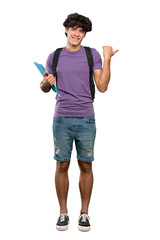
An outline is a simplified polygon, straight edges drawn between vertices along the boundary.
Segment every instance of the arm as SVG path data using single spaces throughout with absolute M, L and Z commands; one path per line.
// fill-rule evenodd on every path
M 54 78 L 53 74 L 47 74 L 47 71 L 45 71 L 43 80 L 40 84 L 40 87 L 42 91 L 46 93 L 50 91 L 51 87 L 51 85 L 55 84 L 55 76 Z
M 55 82 L 55 78 L 53 74 L 52 63 L 52 61 L 54 53 L 53 51 L 50 55 L 49 53 L 49 55 L 46 62 L 46 68 L 47 72 L 46 70 L 44 74 L 43 80 L 40 84 L 40 87 L 42 91 L 47 93 L 48 92 L 49 92 L 51 88 L 51 84 L 52 86 Z
M 104 46 L 103 48 L 103 52 L 104 60 L 103 69 L 101 70 L 102 69 L 97 69 L 93 71 L 94 77 L 96 84 L 97 87 L 100 92 L 105 92 L 107 89 L 110 79 L 110 74 L 111 76 L 110 70 L 110 66 L 111 58 L 115 53 L 119 51 L 120 50 L 117 50 L 113 51 L 112 47 L 108 46 Z

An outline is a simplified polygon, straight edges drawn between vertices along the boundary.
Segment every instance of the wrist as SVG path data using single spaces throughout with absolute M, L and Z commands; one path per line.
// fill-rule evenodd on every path
M 104 62 L 109 63 L 111 62 L 111 58 L 104 58 Z

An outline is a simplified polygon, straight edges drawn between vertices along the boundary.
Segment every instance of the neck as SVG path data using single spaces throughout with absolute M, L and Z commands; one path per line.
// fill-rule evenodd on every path
M 76 51 L 80 50 L 81 46 L 82 45 L 79 45 L 75 46 L 68 43 L 67 42 L 66 49 L 66 50 L 71 51 Z

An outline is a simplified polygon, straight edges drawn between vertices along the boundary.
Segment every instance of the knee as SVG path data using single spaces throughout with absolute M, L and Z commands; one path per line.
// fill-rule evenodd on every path
M 78 161 L 79 166 L 81 173 L 89 174 L 92 173 L 92 163 L 89 162 L 88 164 L 88 162 Z
M 57 161 L 56 171 L 60 173 L 67 173 L 69 168 L 70 162 L 71 161 L 59 162 Z

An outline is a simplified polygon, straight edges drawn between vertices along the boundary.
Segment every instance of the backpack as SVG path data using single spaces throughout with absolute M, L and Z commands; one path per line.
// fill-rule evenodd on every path
M 86 52 L 89 68 L 89 80 L 90 88 L 92 99 L 94 102 L 95 94 L 95 86 L 93 78 L 93 69 L 92 71 L 93 65 L 93 58 L 92 53 L 90 47 L 84 47 Z M 54 75 L 56 78 L 56 85 L 58 81 L 57 73 L 56 70 L 57 66 L 60 53 L 61 52 L 63 48 L 58 48 L 57 50 L 56 48 L 53 58 L 52 66 L 54 71 Z

